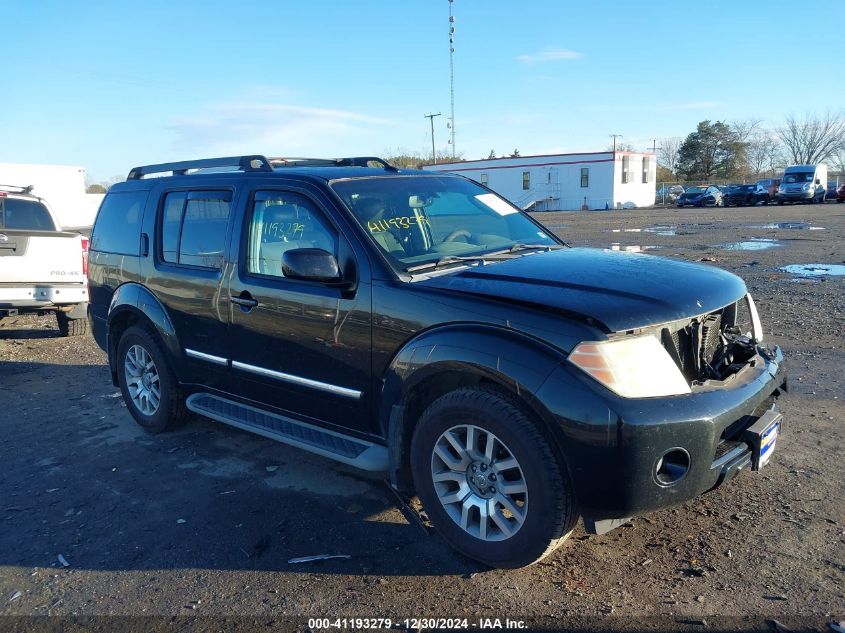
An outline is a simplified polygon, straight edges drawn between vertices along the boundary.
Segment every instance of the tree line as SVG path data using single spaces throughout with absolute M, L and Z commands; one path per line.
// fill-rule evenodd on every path
M 701 121 L 686 138 L 674 137 L 661 139 L 657 157 L 660 181 L 709 181 L 714 180 L 733 181 L 777 176 L 788 164 L 804 164 L 827 163 L 835 170 L 845 171 L 845 113 L 835 114 L 828 112 L 824 114 L 789 115 L 780 127 L 768 128 L 758 119 L 735 121 Z

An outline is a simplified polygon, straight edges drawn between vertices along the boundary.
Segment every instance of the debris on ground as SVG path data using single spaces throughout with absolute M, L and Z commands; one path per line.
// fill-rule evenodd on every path
M 338 554 L 323 554 L 319 555 L 315 555 L 293 558 L 288 560 L 288 564 L 296 564 L 333 559 L 350 559 L 352 555 Z
M 71 565 L 70 564 L 62 554 L 59 554 L 57 557 L 59 563 L 64 567 L 68 567 Z

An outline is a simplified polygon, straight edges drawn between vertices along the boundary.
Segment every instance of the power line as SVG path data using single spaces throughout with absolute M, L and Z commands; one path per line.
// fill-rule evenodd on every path
M 615 155 L 616 149 L 616 141 L 617 137 L 622 139 L 623 135 L 621 134 L 610 134 L 609 136 L 613 138 L 613 151 Z
M 433 118 L 442 114 L 438 112 L 437 114 L 432 113 L 425 115 L 424 114 L 424 118 L 429 118 L 431 126 L 431 133 L 432 155 L 432 160 L 435 165 L 436 163 L 436 156 L 434 135 L 434 131 Z

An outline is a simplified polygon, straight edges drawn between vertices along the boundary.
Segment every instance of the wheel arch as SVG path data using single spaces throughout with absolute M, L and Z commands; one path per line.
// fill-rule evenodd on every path
M 114 293 L 107 316 L 107 352 L 113 384 L 117 385 L 117 348 L 123 332 L 135 325 L 140 325 L 146 328 L 158 341 L 167 355 L 172 368 L 178 377 L 181 373 L 178 361 L 180 357 L 180 350 L 173 325 L 166 309 L 150 290 L 141 284 L 131 282 L 120 285 Z
M 387 440 L 390 460 L 389 473 L 391 485 L 404 492 L 411 492 L 412 487 L 409 468 L 410 441 L 415 424 L 427 406 L 442 395 L 459 388 L 477 385 L 494 386 L 515 399 L 538 419 L 558 450 L 558 434 L 554 431 L 555 417 L 534 395 L 552 372 L 565 359 L 562 352 L 526 334 L 498 326 L 467 324 L 455 324 L 426 331 L 405 344 L 395 356 L 384 375 L 379 414 L 381 432 Z

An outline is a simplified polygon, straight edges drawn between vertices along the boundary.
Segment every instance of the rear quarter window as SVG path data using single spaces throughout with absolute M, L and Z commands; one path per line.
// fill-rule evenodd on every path
M 140 228 L 145 203 L 148 195 L 146 191 L 108 193 L 104 199 L 97 216 L 91 239 L 91 249 L 97 251 L 138 256 L 140 248 Z
M 55 231 L 56 227 L 45 205 L 38 201 L 3 197 L 5 198 L 0 198 L 0 228 L 17 230 Z

